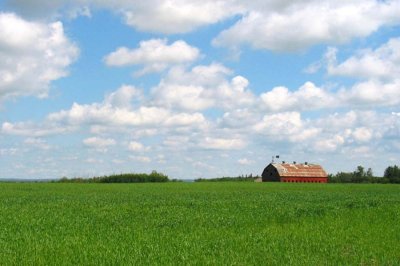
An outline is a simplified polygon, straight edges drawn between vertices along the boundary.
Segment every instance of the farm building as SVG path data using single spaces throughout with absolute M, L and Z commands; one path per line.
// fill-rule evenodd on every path
M 300 164 L 292 163 L 294 164 L 286 163 L 270 163 L 264 170 L 262 174 L 262 182 L 279 182 L 312 183 L 327 183 L 328 181 L 327 174 L 324 170 L 320 165 L 312 164 L 304 163 L 306 164 Z

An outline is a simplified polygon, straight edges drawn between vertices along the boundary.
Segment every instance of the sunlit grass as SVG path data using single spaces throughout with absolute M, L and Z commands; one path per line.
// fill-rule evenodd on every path
M 0 261 L 2 265 L 40 264 L 63 265 L 89 264 L 93 265 L 104 264 L 218 264 L 259 265 L 263 264 L 330 265 L 397 265 L 400 259 L 400 185 L 366 185 L 298 184 L 230 182 L 224 183 L 111 184 L 0 184 Z

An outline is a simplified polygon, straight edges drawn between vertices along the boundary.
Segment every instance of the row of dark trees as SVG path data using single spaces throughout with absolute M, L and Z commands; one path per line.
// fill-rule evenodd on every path
M 106 176 L 87 178 L 70 178 L 64 177 L 59 180 L 59 182 L 64 183 L 139 183 L 158 182 L 162 182 L 175 181 L 169 179 L 167 175 L 154 171 L 149 174 L 143 173 L 135 173 L 117 174 Z
M 212 179 L 206 178 L 200 178 L 193 180 L 196 182 L 215 182 L 234 181 L 249 181 L 254 182 L 257 178 L 261 178 L 258 176 L 254 176 L 251 174 L 249 175 L 243 175 L 235 177 L 228 177 L 210 178 Z
M 332 174 L 328 175 L 329 182 L 332 183 L 400 183 L 400 168 L 396 165 L 390 166 L 385 169 L 383 177 L 378 177 L 373 175 L 373 172 L 371 168 L 366 169 L 362 166 L 358 166 L 356 170 L 352 172 L 339 172 L 334 175 Z

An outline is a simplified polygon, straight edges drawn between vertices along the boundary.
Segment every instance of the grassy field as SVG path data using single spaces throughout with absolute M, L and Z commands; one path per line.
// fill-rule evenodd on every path
M 304 184 L 229 182 L 221 183 L 112 184 L 26 184 L 0 183 L 0 265 L 74 265 L 167 264 L 194 264 L 275 265 L 400 265 L 400 185 L 370 185 Z

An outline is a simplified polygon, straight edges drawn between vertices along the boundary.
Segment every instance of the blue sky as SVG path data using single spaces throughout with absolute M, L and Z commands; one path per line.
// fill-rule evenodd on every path
M 26 0 L 8 0 L 0 2 L 0 178 L 34 178 L 87 177 L 112 173 L 161 171 L 174 178 L 202 178 L 248 174 L 260 174 L 273 155 L 279 154 L 282 160 L 323 164 L 328 172 L 351 171 L 359 165 L 372 168 L 377 175 L 382 175 L 385 168 L 400 162 L 400 1 L 351 0 L 347 1 L 295 1 L 187 0 L 161 1 L 41 0 L 33 2 Z

